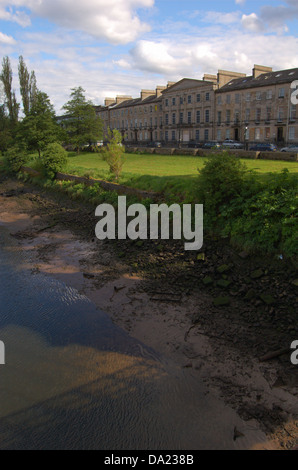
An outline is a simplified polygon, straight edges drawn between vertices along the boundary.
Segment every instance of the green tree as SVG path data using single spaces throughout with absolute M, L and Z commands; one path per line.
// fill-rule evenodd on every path
M 26 117 L 28 115 L 30 108 L 30 75 L 27 68 L 23 58 L 21 55 L 19 58 L 18 72 L 19 74 L 20 92 L 22 97 L 23 107 L 23 111 Z
M 43 150 L 49 143 L 58 142 L 62 142 L 65 137 L 61 128 L 56 122 L 54 109 L 47 94 L 37 90 L 35 101 L 28 114 L 19 125 L 18 134 L 18 140 L 29 150 L 33 150 L 38 151 L 40 157 Z
M 70 99 L 62 108 L 66 113 L 66 118 L 63 123 L 68 135 L 68 141 L 76 148 L 79 154 L 80 147 L 88 143 L 91 144 L 102 138 L 102 122 L 96 115 L 95 110 L 91 102 L 86 100 L 84 93 L 86 92 L 82 87 L 72 88 Z
M 8 56 L 3 58 L 2 65 L 2 71 L 0 75 L 0 79 L 3 83 L 4 91 L 6 99 L 6 104 L 11 122 L 14 124 L 16 124 L 18 120 L 19 105 L 16 99 L 15 91 L 13 91 L 12 86 L 13 75 L 11 67 L 10 60 Z
M 38 89 L 37 88 L 37 83 L 35 73 L 33 70 L 30 75 L 29 94 L 29 103 L 30 109 L 33 107 L 36 101 Z
M 122 135 L 118 130 L 114 129 L 113 131 L 109 131 L 109 142 L 107 146 L 102 153 L 102 158 L 108 163 L 110 171 L 115 177 L 117 182 L 122 171 L 123 164 L 125 163 L 124 156 L 125 149 L 122 143 Z
M 23 111 L 26 117 L 28 115 L 36 100 L 38 90 L 37 88 L 35 72 L 33 70 L 30 74 L 22 56 L 20 56 L 19 59 L 18 71 L 19 75 L 20 91 L 22 97 L 23 107 Z
M 55 178 L 57 172 L 61 171 L 67 162 L 67 152 L 59 143 L 55 142 L 47 145 L 44 150 L 42 160 L 42 164 L 44 168 L 46 175 L 47 176 L 52 179 Z

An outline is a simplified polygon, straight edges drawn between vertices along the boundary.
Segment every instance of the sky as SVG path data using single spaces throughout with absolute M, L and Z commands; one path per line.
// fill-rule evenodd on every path
M 22 55 L 29 71 L 35 70 L 38 89 L 47 93 L 58 115 L 63 113 L 61 108 L 68 99 L 72 88 L 83 87 L 86 97 L 97 105 L 104 104 L 104 98 L 119 95 L 129 95 L 135 98 L 139 96 L 141 89 L 154 89 L 159 85 L 166 85 L 168 81 L 177 81 L 183 78 L 201 79 L 205 73 L 217 74 L 218 69 L 235 71 L 251 75 L 254 64 L 271 66 L 276 70 L 298 67 L 298 0 L 152 0 L 0 0 L 0 60 L 9 55 L 14 75 L 13 86 L 18 95 L 18 58 Z

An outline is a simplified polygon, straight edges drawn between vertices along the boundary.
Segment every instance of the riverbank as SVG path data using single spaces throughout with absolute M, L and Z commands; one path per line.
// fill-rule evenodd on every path
M 241 419 L 268 435 L 268 442 L 260 444 L 259 448 L 292 448 L 298 445 L 298 368 L 290 363 L 290 352 L 267 361 L 259 360 L 269 352 L 289 348 L 292 341 L 298 340 L 297 315 L 297 294 L 295 284 L 296 274 L 293 264 L 281 259 L 263 259 L 236 252 L 222 241 L 206 240 L 200 257 L 196 252 L 185 252 L 182 244 L 167 242 L 99 242 L 94 235 L 95 222 L 94 208 L 70 200 L 64 195 L 47 192 L 31 185 L 3 178 L 0 184 L 0 219 L 20 245 L 31 254 L 31 271 L 47 273 L 84 293 L 101 309 L 108 313 L 115 322 L 135 337 L 178 364 L 190 374 L 204 381 L 208 392 L 218 397 L 237 412 Z M 233 429 L 233 440 L 244 440 L 245 429 Z

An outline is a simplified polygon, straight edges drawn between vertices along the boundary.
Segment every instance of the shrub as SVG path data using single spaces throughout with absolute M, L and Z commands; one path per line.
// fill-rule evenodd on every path
M 58 143 L 52 143 L 47 145 L 43 153 L 42 160 L 43 165 L 46 175 L 47 176 L 53 179 L 55 178 L 57 172 L 61 171 L 67 162 L 67 153 L 65 149 Z
M 17 146 L 13 146 L 6 151 L 4 155 L 6 169 L 10 172 L 14 173 L 18 173 L 23 165 L 28 161 L 28 155 L 18 147 Z
M 119 179 L 122 169 L 124 162 L 124 157 L 125 149 L 122 143 L 122 136 L 120 132 L 116 130 L 112 130 L 114 131 L 109 133 L 109 142 L 106 148 L 101 152 L 103 160 L 107 162 L 109 166 L 110 173 L 114 175 L 116 182 Z
M 199 181 L 198 195 L 200 202 L 203 202 L 206 212 L 211 220 L 214 222 L 220 212 L 220 206 L 228 203 L 233 199 L 240 195 L 243 185 L 245 176 L 247 171 L 246 166 L 242 163 L 233 155 L 223 152 L 224 153 L 211 155 L 204 164 L 204 167 L 200 170 Z

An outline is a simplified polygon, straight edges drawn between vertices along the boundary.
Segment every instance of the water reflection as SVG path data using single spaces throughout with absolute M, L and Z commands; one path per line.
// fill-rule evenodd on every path
M 28 266 L 23 254 L 0 226 L 0 339 L 5 343 L 6 365 L 0 367 L 0 449 L 168 449 L 213 449 L 246 448 L 258 441 L 263 441 L 265 436 L 247 432 L 242 442 L 233 440 L 234 425 L 239 426 L 239 417 L 213 398 L 206 398 L 203 387 L 197 380 L 185 375 L 182 370 L 158 357 L 154 351 L 132 338 L 112 323 L 109 317 L 99 310 L 86 298 L 73 289 L 40 273 L 33 274 L 22 266 Z

